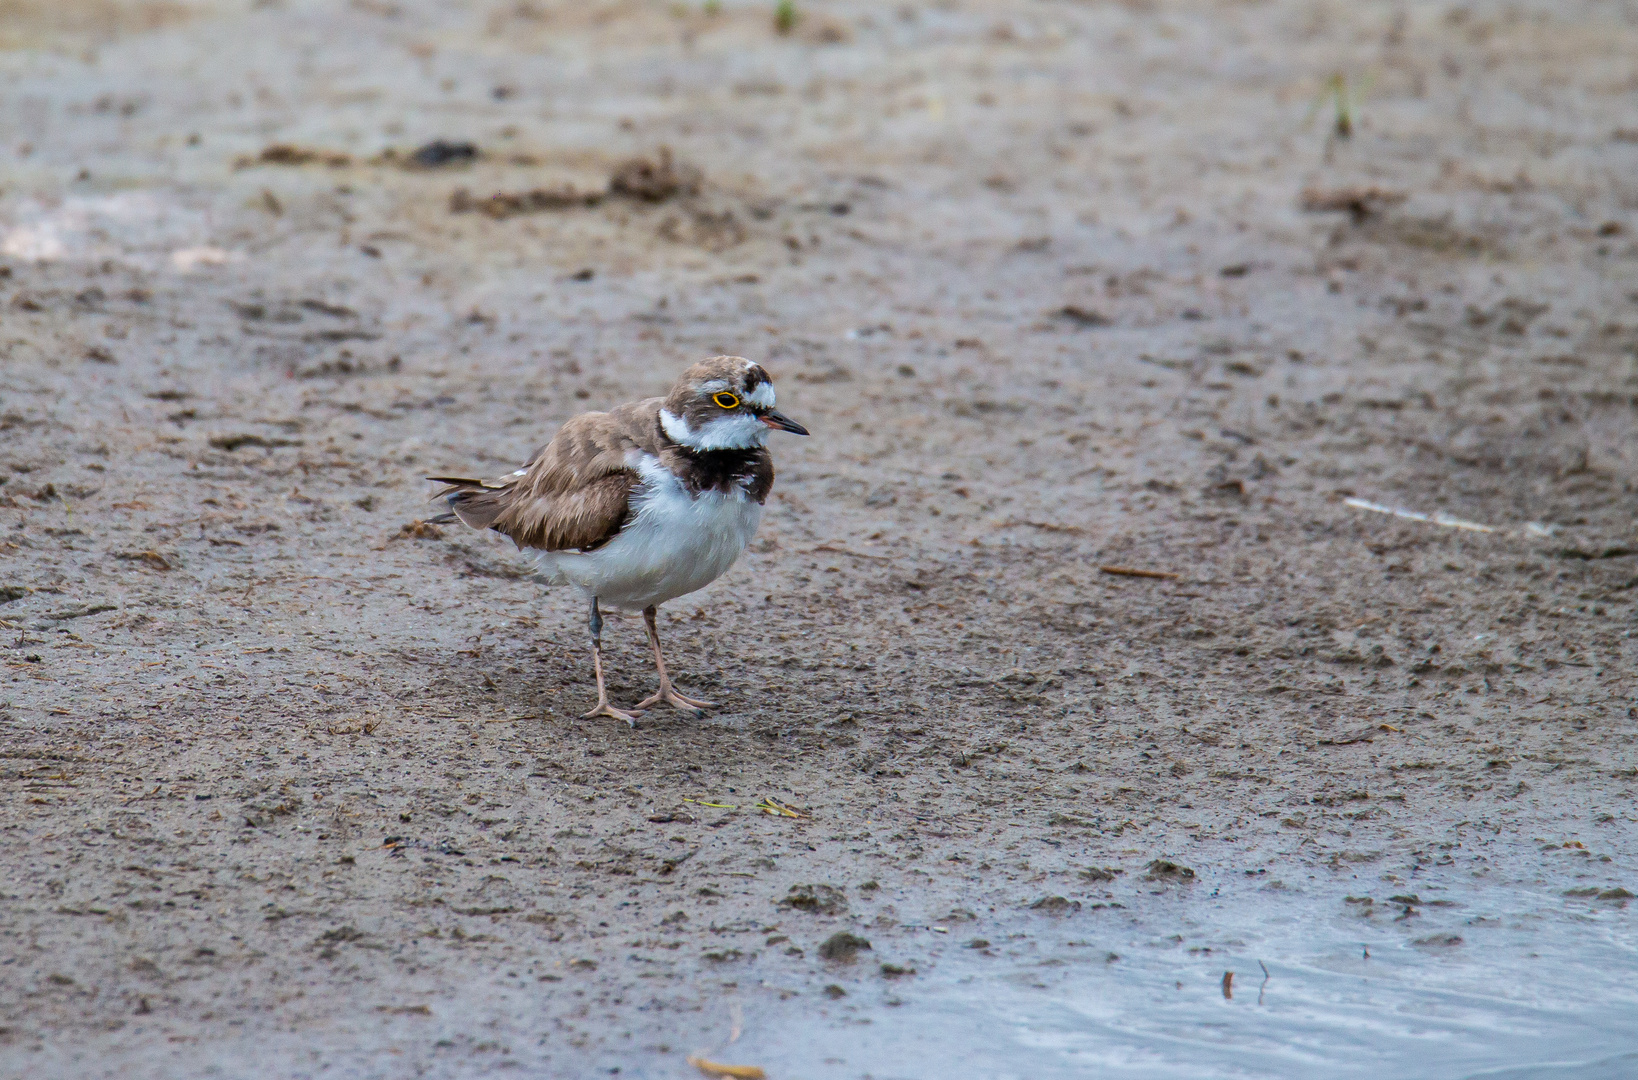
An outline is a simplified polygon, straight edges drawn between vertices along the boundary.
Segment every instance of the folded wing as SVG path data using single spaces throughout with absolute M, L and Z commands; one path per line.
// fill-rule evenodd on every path
M 453 515 L 469 527 L 494 530 L 511 537 L 518 546 L 553 551 L 569 549 L 592 550 L 608 542 L 621 530 L 631 515 L 631 497 L 640 480 L 628 464 L 628 452 L 641 448 L 624 417 L 592 412 L 571 419 L 524 469 L 494 482 L 458 477 L 429 477 L 448 486 L 434 497 L 446 500 Z

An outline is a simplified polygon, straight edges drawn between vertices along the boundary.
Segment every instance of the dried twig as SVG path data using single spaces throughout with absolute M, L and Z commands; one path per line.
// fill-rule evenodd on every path
M 810 551 L 815 552 L 826 552 L 846 555 L 856 558 L 874 561 L 892 561 L 889 557 L 874 555 L 853 551 L 834 544 L 828 543 L 814 546 Z
M 1344 500 L 1345 505 L 1355 508 L 1410 520 L 1429 523 L 1451 528 L 1481 532 L 1494 532 L 1498 531 L 1495 527 L 1461 519 L 1441 513 L 1428 514 L 1387 506 L 1356 497 L 1349 497 Z
M 1377 503 L 1362 498 L 1348 497 L 1343 500 L 1344 505 L 1369 512 L 1466 531 L 1498 534 L 1517 538 L 1536 539 L 1551 537 L 1556 532 L 1553 526 L 1535 522 L 1526 522 L 1520 529 L 1511 529 L 1474 522 L 1438 512 L 1430 514 Z
M 1173 580 L 1179 579 L 1181 575 L 1175 572 L 1159 571 L 1137 568 L 1105 565 L 1098 568 L 1101 573 L 1119 576 Z
M 714 1062 L 695 1056 L 688 1056 L 687 1061 L 705 1075 L 733 1080 L 765 1080 L 766 1074 L 762 1068 L 754 1066 L 731 1065 Z
M 753 808 L 775 816 L 803 819 L 809 817 L 810 815 L 778 799 L 771 797 L 765 797 L 755 804 Z
M 1000 527 L 1025 526 L 1048 532 L 1078 535 L 1083 534 L 1088 530 L 1080 526 L 1068 525 L 1014 518 L 1003 522 Z

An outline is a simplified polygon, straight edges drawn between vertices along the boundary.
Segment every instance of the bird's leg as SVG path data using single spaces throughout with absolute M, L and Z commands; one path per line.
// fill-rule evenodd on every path
M 661 704 L 668 704 L 675 708 L 695 713 L 696 717 L 704 717 L 704 709 L 716 707 L 714 702 L 692 699 L 676 692 L 672 686 L 665 667 L 657 630 L 657 607 L 652 605 L 643 610 L 648 636 L 653 652 L 660 683 L 658 692 L 641 702 L 635 708 L 640 711 Z
M 623 720 L 634 729 L 641 709 L 629 712 L 616 709 L 610 704 L 605 683 L 601 655 L 601 639 L 602 621 L 596 596 L 591 599 L 589 622 L 598 695 L 597 705 L 589 712 L 582 714 L 582 719 L 604 716 Z

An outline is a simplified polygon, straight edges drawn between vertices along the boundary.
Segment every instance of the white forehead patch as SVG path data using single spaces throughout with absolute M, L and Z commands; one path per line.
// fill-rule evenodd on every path
M 775 406 L 775 392 L 771 382 L 762 382 L 756 386 L 754 390 L 744 395 L 744 400 L 759 408 L 770 409 Z

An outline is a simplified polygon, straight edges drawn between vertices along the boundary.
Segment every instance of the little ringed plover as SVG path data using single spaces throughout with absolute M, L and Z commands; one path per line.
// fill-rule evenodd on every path
M 599 701 L 584 717 L 609 716 L 634 726 L 640 713 L 661 703 L 702 715 L 713 703 L 684 696 L 674 689 L 666 672 L 657 631 L 657 606 L 706 586 L 729 569 L 754 534 L 775 475 L 765 442 L 772 429 L 807 435 L 807 429 L 776 410 L 773 382 L 762 366 L 741 357 L 716 356 L 685 369 L 668 394 L 570 418 L 527 465 L 494 482 L 460 477 L 430 477 L 447 486 L 433 497 L 447 502 L 450 512 L 431 520 L 499 531 L 532 552 L 539 578 L 549 584 L 569 584 L 589 602 L 591 641 Z M 659 677 L 659 690 L 628 711 L 611 706 L 602 672 L 600 604 L 643 613 Z

